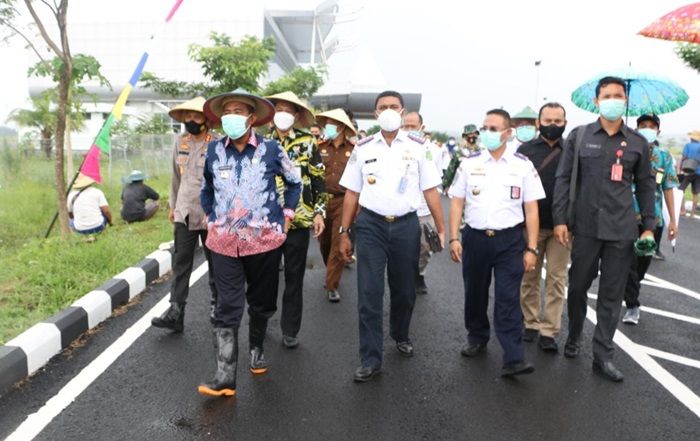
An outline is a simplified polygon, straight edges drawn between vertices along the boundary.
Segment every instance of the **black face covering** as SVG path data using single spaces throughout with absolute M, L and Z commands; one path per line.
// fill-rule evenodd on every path
M 187 132 L 193 135 L 197 135 L 201 133 L 204 129 L 206 127 L 205 124 L 202 124 L 191 120 L 185 122 L 185 127 Z
M 474 144 L 477 142 L 478 136 L 468 136 L 464 139 L 470 144 Z
M 546 139 L 551 141 L 555 141 L 561 138 L 565 130 L 566 125 L 562 126 L 558 126 L 554 124 L 545 126 L 541 125 L 539 129 L 541 136 Z

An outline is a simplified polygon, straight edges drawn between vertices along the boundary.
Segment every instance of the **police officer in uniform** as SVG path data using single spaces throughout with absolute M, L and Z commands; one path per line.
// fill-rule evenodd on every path
M 624 80 L 613 77 L 605 77 L 600 80 L 596 88 L 596 104 L 600 110 L 600 118 L 594 123 L 574 129 L 566 140 L 562 156 L 557 170 L 553 206 L 554 233 L 560 243 L 567 245 L 569 241 L 569 225 L 573 225 L 572 263 L 569 272 L 568 302 L 569 332 L 565 348 L 565 357 L 574 358 L 580 354 L 581 335 L 587 311 L 587 293 L 600 268 L 600 277 L 596 310 L 597 321 L 593 339 L 593 371 L 612 381 L 621 382 L 624 376 L 612 363 L 614 349 L 613 341 L 624 295 L 627 278 L 634 256 L 633 245 L 636 238 L 652 237 L 655 227 L 654 204 L 655 181 L 652 173 L 648 142 L 642 135 L 626 126 L 622 120 L 626 108 L 627 94 Z M 639 204 L 643 233 L 639 236 L 632 189 L 633 182 L 636 188 L 636 197 Z
M 415 288 L 421 233 L 416 213 L 422 192 L 435 222 L 440 239 L 444 242 L 444 223 L 440 199 L 436 189 L 440 182 L 440 176 L 433 164 L 425 159 L 423 140 L 399 130 L 404 106 L 403 97 L 398 92 L 386 91 L 378 95 L 375 102 L 375 112 L 382 132 L 358 142 L 339 183 L 346 188 L 340 232 L 340 252 L 348 262 L 352 257 L 352 245 L 347 233 L 359 205 L 361 209 L 353 226 L 357 257 L 359 331 L 361 366 L 355 371 L 354 380 L 358 382 L 370 381 L 380 370 L 383 358 L 383 318 L 384 274 L 387 270 L 391 301 L 390 312 L 390 335 L 395 341 L 400 354 L 409 357 L 413 355 L 413 346 L 408 333 L 416 294 Z
M 534 367 L 525 361 L 522 337 L 523 316 L 520 306 L 520 286 L 524 271 L 533 271 L 540 251 L 536 248 L 539 229 L 538 201 L 546 196 L 538 175 L 532 163 L 522 154 L 506 152 L 506 144 L 511 134 L 509 113 L 500 109 L 488 111 L 480 136 L 482 145 L 489 151 L 474 153 L 463 160 L 454 182 L 450 188 L 450 248 L 452 260 L 462 262 L 465 291 L 465 325 L 468 332 L 468 342 L 462 351 L 462 356 L 473 357 L 485 352 L 491 334 L 487 311 L 490 286 L 493 272 L 496 278 L 495 285 L 494 327 L 503 351 L 503 366 L 500 375 L 507 377 L 534 372 Z M 463 212 L 466 223 L 460 240 L 458 236 Z M 523 236 L 522 224 L 525 220 L 527 243 Z
M 316 115 L 317 121 L 324 127 L 325 138 L 319 145 L 320 154 L 325 167 L 325 184 L 328 197 L 328 204 L 325 229 L 319 238 L 320 249 L 326 268 L 325 286 L 329 302 L 335 303 L 340 301 L 341 297 L 338 289 L 345 264 L 343 257 L 339 254 L 339 229 L 341 225 L 345 188 L 338 184 L 355 145 L 349 139 L 357 134 L 351 120 L 343 109 L 333 109 Z

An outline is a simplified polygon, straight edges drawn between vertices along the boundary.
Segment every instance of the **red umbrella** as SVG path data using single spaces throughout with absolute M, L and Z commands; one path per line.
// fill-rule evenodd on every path
M 700 43 L 700 3 L 693 3 L 688 5 L 681 7 L 665 15 L 639 32 L 639 34 L 648 37 L 674 41 L 683 41 L 691 43 Z

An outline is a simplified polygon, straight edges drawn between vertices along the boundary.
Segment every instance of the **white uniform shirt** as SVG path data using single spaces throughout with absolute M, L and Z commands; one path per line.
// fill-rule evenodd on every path
M 431 142 L 425 142 L 423 146 L 425 158 L 428 162 L 433 164 L 440 177 L 443 171 L 442 164 L 443 161 L 441 148 Z M 417 216 L 427 216 L 431 214 L 423 194 L 421 194 L 420 204 L 417 210 Z
M 505 152 L 499 160 L 495 160 L 489 152 L 481 151 L 463 159 L 457 172 L 454 182 L 449 191 L 450 197 L 465 198 L 464 220 L 472 228 L 482 230 L 490 229 L 499 230 L 513 227 L 524 222 L 523 203 L 546 198 L 538 173 L 532 163 L 524 155 Z
M 362 140 L 355 147 L 341 178 L 340 185 L 359 194 L 359 205 L 384 216 L 400 216 L 418 209 L 423 191 L 440 185 L 440 176 L 434 164 L 426 159 L 425 147 L 422 141 L 400 130 L 390 147 L 380 133 Z M 400 189 L 403 177 L 405 177 L 405 188 Z
M 68 211 L 73 213 L 74 219 L 74 225 L 75 229 L 80 231 L 92 229 L 98 227 L 104 223 L 104 219 L 100 207 L 106 207 L 108 204 L 104 194 L 100 189 L 94 187 L 90 187 L 86 189 L 76 198 L 74 203 L 72 203 L 74 197 L 78 194 L 78 190 L 74 190 L 69 193 L 67 200 Z

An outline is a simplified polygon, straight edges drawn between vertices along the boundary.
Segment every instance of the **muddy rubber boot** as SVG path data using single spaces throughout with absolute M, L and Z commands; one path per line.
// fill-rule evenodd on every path
M 263 346 L 267 325 L 267 320 L 251 317 L 249 323 L 249 337 L 250 359 L 250 371 L 255 375 L 265 374 L 268 369 L 267 363 L 264 357 Z
M 231 328 L 215 328 L 215 334 L 218 348 L 217 355 L 217 369 L 213 379 L 201 385 L 197 388 L 199 393 L 206 396 L 234 396 L 236 393 L 236 375 L 238 351 L 238 333 L 237 329 Z
M 159 317 L 153 318 L 151 322 L 154 327 L 169 329 L 177 333 L 183 332 L 184 327 L 185 305 L 184 303 L 179 303 L 171 302 L 169 308 Z

